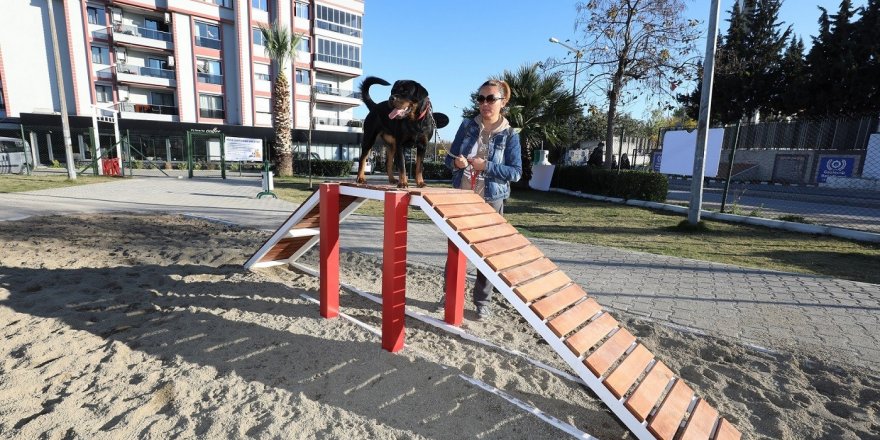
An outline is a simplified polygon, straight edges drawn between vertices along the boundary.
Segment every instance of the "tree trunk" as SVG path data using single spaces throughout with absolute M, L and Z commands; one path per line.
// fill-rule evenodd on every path
M 616 115 L 616 106 L 618 102 L 619 95 L 619 91 L 616 85 L 614 85 L 608 95 L 609 97 L 609 106 L 607 114 L 606 141 L 605 150 L 604 152 L 605 156 L 603 168 L 609 169 L 613 166 L 614 144 L 613 140 L 614 134 L 614 122 Z
M 532 169 L 533 149 L 530 141 L 526 140 L 521 143 L 522 174 L 521 179 L 518 187 L 527 188 L 532 175 Z
M 289 84 L 283 70 L 276 76 L 273 93 L 275 100 L 273 108 L 273 112 L 275 133 L 275 145 L 274 147 L 279 166 L 277 170 L 278 175 L 282 177 L 293 176 L 293 167 L 291 139 L 291 126 L 290 93 Z

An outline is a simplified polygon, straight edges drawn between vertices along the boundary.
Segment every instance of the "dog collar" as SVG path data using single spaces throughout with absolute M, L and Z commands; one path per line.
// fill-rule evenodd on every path
M 417 119 L 420 120 L 424 119 L 427 114 L 431 108 L 430 98 L 426 98 L 426 104 L 423 111 L 422 112 L 418 117 Z

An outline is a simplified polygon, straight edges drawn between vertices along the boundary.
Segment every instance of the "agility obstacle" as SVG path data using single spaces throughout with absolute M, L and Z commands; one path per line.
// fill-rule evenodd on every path
M 479 196 L 469 191 L 438 188 L 401 189 L 389 186 L 324 183 L 299 207 L 244 265 L 248 269 L 292 263 L 319 242 L 320 266 L 320 314 L 325 318 L 336 318 L 339 312 L 339 224 L 367 199 L 384 201 L 383 273 L 382 278 L 382 347 L 392 353 L 402 349 L 404 341 L 407 216 L 409 206 L 418 206 L 448 238 L 445 322 L 459 326 L 463 318 L 466 259 L 470 261 L 562 358 L 638 439 L 683 440 L 737 440 L 741 433 L 706 401 L 696 396 L 693 390 L 582 289 Z

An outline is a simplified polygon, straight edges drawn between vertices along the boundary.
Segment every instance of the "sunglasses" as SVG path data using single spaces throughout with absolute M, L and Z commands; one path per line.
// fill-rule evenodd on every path
M 500 101 L 503 100 L 503 97 L 497 97 L 493 94 L 491 94 L 487 96 L 481 95 L 476 96 L 476 101 L 480 104 L 487 102 L 490 104 L 494 104 L 496 101 Z

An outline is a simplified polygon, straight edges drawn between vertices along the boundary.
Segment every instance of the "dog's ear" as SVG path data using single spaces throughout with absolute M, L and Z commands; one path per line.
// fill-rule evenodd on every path
M 421 102 L 428 98 L 428 92 L 422 85 L 417 82 L 413 81 L 414 87 L 414 96 L 417 101 Z

